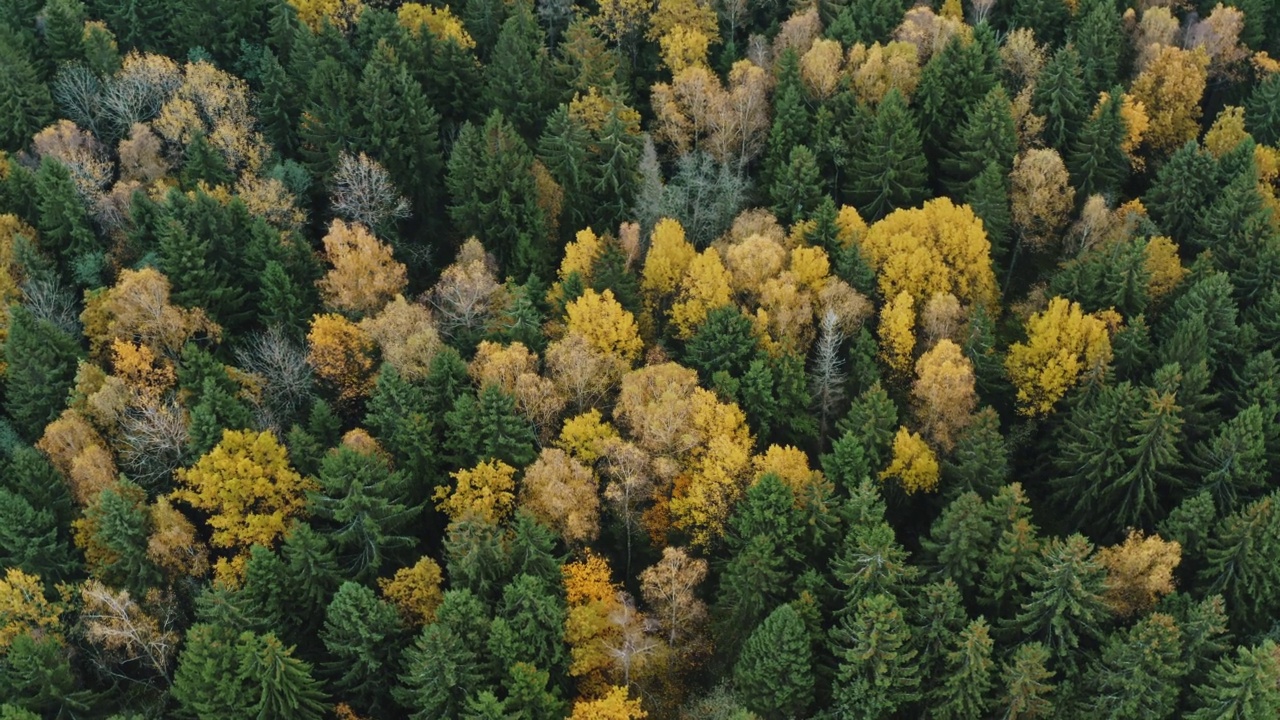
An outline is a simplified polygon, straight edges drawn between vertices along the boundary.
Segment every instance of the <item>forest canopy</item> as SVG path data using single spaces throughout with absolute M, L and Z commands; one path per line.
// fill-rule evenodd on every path
M 1280 6 L 1268 0 L 454 0 L 0 0 L 0 719 L 500 720 L 1259 719 L 1280 716 Z

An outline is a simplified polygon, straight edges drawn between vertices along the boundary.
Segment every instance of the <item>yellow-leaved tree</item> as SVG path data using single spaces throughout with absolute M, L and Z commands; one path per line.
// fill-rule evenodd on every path
M 619 437 L 616 429 L 603 419 L 599 410 L 592 408 L 586 412 L 567 419 L 564 424 L 555 445 L 583 463 L 589 465 L 593 464 L 604 453 L 607 443 Z
M 911 366 L 912 355 L 915 345 L 915 330 L 916 320 L 915 303 L 911 294 L 904 290 L 895 295 L 882 309 L 878 331 L 882 358 L 889 367 L 901 375 L 906 375 Z
M 685 231 L 678 221 L 666 217 L 658 221 L 651 235 L 650 246 L 645 258 L 641 279 L 641 288 L 645 296 L 646 305 L 654 315 L 665 309 L 690 263 L 698 253 L 686 239 Z
M 569 720 L 643 720 L 648 717 L 647 713 L 643 710 L 639 699 L 629 699 L 627 687 L 613 686 L 603 697 L 593 700 L 580 700 L 575 703 Z
M 1181 546 L 1177 541 L 1165 541 L 1158 535 L 1144 536 L 1141 531 L 1131 530 L 1123 543 L 1099 549 L 1097 555 L 1098 562 L 1107 570 L 1105 601 L 1114 612 L 1122 616 L 1128 616 L 1149 611 L 1160 599 L 1174 590 L 1173 571 L 1181 561 Z
M 588 287 L 577 299 L 566 306 L 568 332 L 581 334 L 595 350 L 619 359 L 629 367 L 638 359 L 643 349 L 643 345 L 635 319 L 615 298 L 611 289 L 605 289 L 601 294 Z
M 47 601 L 40 577 L 26 573 L 17 568 L 8 568 L 0 582 L 0 659 L 6 654 L 10 645 L 16 637 L 25 633 L 38 631 L 56 632 L 60 625 L 61 606 Z
M 465 28 L 461 20 L 453 14 L 448 6 L 441 8 L 411 2 L 402 4 L 397 11 L 398 23 L 416 37 L 420 37 L 424 29 L 438 40 L 455 42 L 458 46 L 464 49 L 474 48 L 475 42 Z
M 558 448 L 544 448 L 537 459 L 527 467 L 521 485 L 520 499 L 522 507 L 557 532 L 571 545 L 578 545 L 595 539 L 599 533 L 599 505 L 598 480 L 592 470 Z
M 611 618 L 619 609 L 621 588 L 614 583 L 607 560 L 587 550 L 584 560 L 567 563 L 561 568 L 568 612 L 565 621 L 565 641 L 570 647 L 571 660 L 568 674 L 578 679 L 580 696 L 595 697 L 607 691 L 615 660 L 612 650 L 622 630 Z
M 991 312 L 996 310 L 997 288 L 990 257 L 991 247 L 981 221 L 967 205 L 956 205 L 945 197 L 926 202 L 921 208 L 898 209 L 868 228 L 859 245 L 865 258 L 877 272 L 882 297 L 893 298 L 905 291 L 922 304 L 935 293 L 951 293 L 967 306 L 982 304 Z
M 900 427 L 894 439 L 892 447 L 892 458 L 890 464 L 880 475 L 881 480 L 896 478 L 908 494 L 919 492 L 931 492 L 937 489 L 940 475 L 939 464 L 932 450 L 919 434 L 908 431 L 905 427 Z
M 402 293 L 407 283 L 407 273 L 404 265 L 394 260 L 391 247 L 377 240 L 366 227 L 358 223 L 347 223 L 335 218 L 324 238 L 325 259 L 332 267 L 318 282 L 325 304 L 335 310 L 360 316 L 376 313 L 393 297 Z
M 679 291 L 676 302 L 671 307 L 669 318 L 681 339 L 689 339 L 711 310 L 730 304 L 732 297 L 729 274 L 722 262 L 718 251 L 714 248 L 708 248 L 691 260 L 679 284 Z
M 375 377 L 374 356 L 375 345 L 368 333 L 358 325 L 338 314 L 323 314 L 314 316 L 307 337 L 309 349 L 308 360 L 320 378 L 336 387 L 341 401 L 350 402 L 367 395 L 372 391 Z
M 1027 341 L 1011 345 L 1006 360 L 1006 368 L 1017 390 L 1019 412 L 1032 416 L 1046 414 L 1083 376 L 1100 374 L 1111 359 L 1110 333 L 1118 327 L 1121 318 L 1113 311 L 1085 314 L 1079 304 L 1060 297 L 1051 299 L 1046 310 L 1032 315 L 1026 323 Z
M 810 468 L 807 454 L 795 446 L 771 444 L 762 455 L 754 457 L 752 463 L 755 481 L 766 474 L 774 474 L 790 487 L 797 498 L 801 496 L 804 488 L 821 478 L 821 473 Z
M 1199 132 L 1200 103 L 1206 87 L 1209 57 L 1203 49 L 1188 50 L 1168 45 L 1160 45 L 1155 48 L 1153 57 L 1133 82 L 1130 92 L 1136 102 L 1141 103 L 1150 122 L 1144 140 L 1151 156 L 1157 158 L 1165 157 L 1189 140 L 1195 139 Z
M 226 430 L 218 444 L 191 467 L 175 472 L 178 487 L 172 494 L 173 498 L 209 514 L 208 525 L 212 531 L 210 541 L 214 547 L 226 549 L 239 554 L 218 559 L 215 565 L 215 576 L 234 585 L 239 582 L 251 547 L 256 544 L 270 547 L 288 531 L 294 519 L 306 513 L 307 493 L 318 488 L 314 481 L 303 477 L 291 467 L 286 450 L 269 430 L 261 432 Z
M 475 468 L 459 470 L 450 474 L 455 482 L 452 488 L 446 485 L 437 488 L 434 497 L 438 508 L 449 516 L 451 520 L 458 520 L 472 514 L 491 524 L 499 524 L 510 514 L 514 503 L 515 469 L 500 460 L 492 460 L 478 464 Z
M 414 565 L 398 569 L 392 578 L 379 578 L 378 583 L 384 597 L 395 605 L 406 622 L 414 626 L 420 626 L 434 622 L 436 611 L 443 599 L 441 567 L 431 558 L 423 555 Z
M 916 379 L 912 387 L 912 395 L 917 405 L 917 413 L 921 421 L 923 431 L 941 450 L 950 451 L 954 446 L 957 435 L 971 422 L 977 401 L 974 370 L 971 362 L 958 345 L 949 339 L 943 339 L 919 357 L 915 365 Z

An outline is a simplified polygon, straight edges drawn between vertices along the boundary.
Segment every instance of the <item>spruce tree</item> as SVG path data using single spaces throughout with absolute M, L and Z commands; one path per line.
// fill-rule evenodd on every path
M 366 453 L 343 447 L 327 454 L 321 463 L 318 477 L 320 488 L 313 500 L 313 512 L 322 523 L 317 526 L 328 533 L 335 547 L 343 575 L 362 582 L 367 581 L 378 575 L 384 566 L 413 544 L 413 539 L 408 535 L 409 527 L 417 513 L 417 508 L 409 505 L 407 482 L 402 474 L 391 470 L 386 458 L 376 453 Z
M 548 86 L 548 64 L 546 55 L 544 34 L 536 22 L 529 3 L 518 3 L 508 18 L 503 22 L 485 73 L 486 80 L 484 98 L 486 106 L 508 118 L 525 139 L 538 138 L 546 111 L 545 105 L 550 94 Z
M 1067 160 L 1073 185 L 1084 198 L 1098 193 L 1109 198 L 1116 196 L 1127 175 L 1129 167 L 1128 159 L 1121 146 L 1128 133 L 1120 113 L 1120 106 L 1123 96 L 1121 87 L 1113 87 L 1106 102 L 1102 104 L 1095 115 L 1086 121 Z
M 437 623 L 425 626 L 413 645 L 404 652 L 403 672 L 399 677 L 401 684 L 391 691 L 412 720 L 431 720 L 459 715 L 469 694 L 482 686 L 484 674 L 477 653 L 481 649 L 471 645 L 445 624 Z
M 401 642 L 404 630 L 396 608 L 380 599 L 369 588 L 354 582 L 343 582 L 326 610 L 324 625 L 320 635 L 332 659 L 324 669 L 335 678 L 335 685 L 358 712 L 376 715 L 392 709 L 391 689 L 387 679 L 396 675 L 400 668 Z
M 215 379 L 211 377 L 204 380 L 199 401 L 192 406 L 188 448 L 190 457 L 197 458 L 209 452 L 221 441 L 224 431 L 250 429 L 254 427 L 252 411 L 242 400 L 230 393 Z
M 784 225 L 788 225 L 808 217 L 820 204 L 824 196 L 822 191 L 820 171 L 815 157 L 812 151 L 804 145 L 796 145 L 791 150 L 788 163 L 775 178 L 770 190 L 775 214 Z
M 1045 143 L 1060 152 L 1066 152 L 1072 146 L 1084 120 L 1088 116 L 1089 108 L 1080 67 L 1080 56 L 1074 48 L 1068 45 L 1061 48 L 1050 58 L 1041 72 L 1032 97 L 1033 111 L 1045 118 L 1043 135 Z
M 1083 708 L 1093 717 L 1173 717 L 1185 669 L 1182 659 L 1182 632 L 1172 617 L 1163 613 L 1152 613 L 1127 630 L 1114 632 L 1104 646 L 1100 657 L 1086 672 L 1083 686 L 1090 689 Z
M 1249 133 L 1258 144 L 1273 146 L 1280 141 L 1280 76 L 1269 74 L 1255 86 L 1246 103 L 1246 126 Z
M 0 697 L 4 698 L 4 708 L 20 708 L 41 717 L 71 717 L 88 715 L 99 701 L 93 692 L 83 686 L 83 682 L 73 671 L 70 658 L 63 640 L 52 633 L 22 632 L 13 638 L 0 662 Z
M 785 561 L 772 535 L 754 535 L 731 557 L 722 574 L 714 608 L 718 643 L 725 654 L 731 656 L 747 639 L 747 634 L 769 615 L 787 595 L 793 577 L 785 568 Z
M 968 593 L 972 590 L 980 578 L 980 568 L 985 565 L 998 537 L 998 532 L 981 497 L 976 492 L 966 492 L 950 503 L 934 523 L 929 536 L 921 539 L 921 545 L 939 574 L 954 581 Z
M 916 662 L 917 653 L 911 646 L 910 630 L 904 619 L 902 610 L 890 595 L 878 594 L 861 599 L 831 632 L 832 646 L 839 663 L 833 690 L 833 708 L 844 718 L 878 718 L 892 715 L 919 698 L 919 668 Z
M 1079 654 L 1103 635 L 1104 624 L 1108 616 L 1102 599 L 1106 570 L 1092 558 L 1093 546 L 1082 535 L 1075 534 L 1065 539 L 1053 538 L 1047 545 L 1028 576 L 1031 593 L 1012 625 L 1024 638 L 1043 642 L 1058 662 L 1073 668 Z
M 188 630 L 170 692 L 187 713 L 212 720 L 228 720 L 245 717 L 319 719 L 325 714 L 324 695 L 308 664 L 297 659 L 271 634 L 260 636 L 247 632 L 237 635 L 231 629 L 199 623 Z
M 1051 717 L 1054 707 L 1051 697 L 1055 689 L 1053 682 L 1055 673 L 1047 668 L 1051 654 L 1041 642 L 1027 642 L 1018 647 L 1003 668 L 1002 675 L 1004 690 L 997 706 L 1002 709 L 1002 716 Z
M 42 10 L 44 49 L 49 61 L 54 65 L 77 62 L 83 60 L 83 46 L 84 26 L 87 16 L 85 5 L 78 0 L 49 0 Z
M 67 542 L 54 514 L 47 508 L 35 506 L 24 496 L 7 488 L 0 487 L 0 564 L 39 576 L 49 582 L 69 581 L 78 566 L 71 544 Z
M 993 662 L 991 658 L 993 645 L 985 619 L 978 618 L 967 625 L 955 639 L 953 649 L 948 652 L 941 683 L 931 692 L 929 698 L 933 716 L 945 720 L 978 720 L 985 717 L 991 704 Z
M 41 247 L 56 254 L 64 274 L 81 257 L 97 250 L 97 243 L 86 209 L 68 168 L 60 162 L 50 157 L 44 157 L 36 176 L 37 205 L 39 210 L 38 227 L 40 233 Z
M 1212 438 L 1197 445 L 1195 449 L 1195 465 L 1201 474 L 1200 489 L 1209 492 L 1223 513 L 1234 512 L 1243 499 L 1249 499 L 1266 486 L 1270 473 L 1267 466 L 1265 420 L 1261 407 L 1256 402 L 1219 427 Z
M 790 605 L 783 605 L 774 611 L 753 631 L 733 669 L 734 682 L 744 703 L 753 711 L 766 720 L 781 720 L 785 718 L 805 716 L 814 698 L 814 684 L 813 661 L 807 632 L 800 616 Z
M 507 584 L 498 603 L 488 642 L 489 657 L 504 674 L 517 662 L 527 662 L 541 669 L 545 668 L 557 677 L 566 669 L 568 659 L 563 639 L 566 612 L 562 599 L 556 595 L 556 587 L 532 575 L 519 574 Z
M 998 66 L 998 56 L 986 37 L 975 34 L 973 41 L 967 41 L 958 36 L 952 38 L 942 50 L 934 53 L 922 71 L 919 84 L 913 97 L 924 152 L 928 154 L 931 168 L 936 169 L 945 148 L 955 147 L 951 139 L 960 129 L 965 118 L 996 84 L 995 70 Z
M 477 599 L 491 603 L 510 575 L 511 558 L 505 535 L 497 525 L 476 517 L 465 517 L 451 523 L 447 529 L 444 545 L 446 574 L 453 588 L 466 590 Z
M 794 49 L 788 48 L 778 60 L 776 75 L 777 83 L 774 93 L 774 111 L 761 172 L 761 180 L 766 187 L 772 187 L 775 180 L 789 164 L 792 150 L 795 146 L 807 144 L 810 140 L 812 119 L 806 99 L 804 86 L 800 76 L 799 57 Z
M 1280 514 L 1277 510 L 1278 494 L 1272 493 L 1221 519 L 1207 544 L 1205 565 L 1197 577 L 1205 593 L 1222 593 L 1234 628 L 1257 627 L 1256 623 L 1272 616 L 1280 606 L 1276 590 L 1280 585 L 1280 568 L 1273 560 L 1280 544 Z
M 1120 80 L 1121 64 L 1126 42 L 1121 18 L 1114 3 L 1109 0 L 1094 0 L 1084 5 L 1077 13 L 1076 20 L 1071 29 L 1071 41 L 1080 57 L 1085 98 L 1093 98 Z
M 1152 219 L 1160 229 L 1170 236 L 1183 248 L 1198 249 L 1202 240 L 1201 223 L 1216 194 L 1205 191 L 1217 185 L 1218 170 L 1214 157 L 1192 140 L 1176 151 L 1158 170 L 1149 190 L 1142 200 Z
M 535 434 L 530 422 L 517 413 L 514 399 L 493 383 L 483 388 L 477 400 L 468 395 L 461 396 L 445 419 L 448 429 L 446 446 L 457 458 L 461 458 L 460 466 L 469 467 L 480 461 L 497 459 L 516 467 L 523 467 L 535 459 Z
M 927 182 L 928 170 L 920 135 L 901 95 L 894 89 L 886 96 L 877 109 L 875 120 L 855 155 L 848 190 L 863 217 L 870 221 L 878 220 L 894 209 L 915 206 L 928 197 Z
M 1273 717 L 1280 713 L 1280 685 L 1276 684 L 1280 675 L 1280 661 L 1274 640 L 1268 639 L 1255 647 L 1239 646 L 1234 657 L 1225 658 L 1214 667 L 1207 685 L 1196 685 L 1196 710 L 1188 716 L 1189 720 L 1221 720 L 1225 718 L 1254 718 Z
M 160 581 L 160 572 L 148 556 L 148 540 L 153 529 L 144 490 L 125 478 L 116 484 L 101 491 L 84 511 L 84 523 L 77 528 L 77 539 L 96 552 L 88 553 L 91 573 L 110 587 L 129 589 L 137 597 L 141 597 Z
M 18 433 L 27 440 L 34 440 L 42 433 L 46 425 L 58 417 L 66 406 L 68 393 L 74 384 L 81 349 L 75 340 L 49 320 L 38 317 L 22 305 L 11 308 L 7 340 L 4 346 L 4 355 L 7 362 L 6 379 L 6 407 Z
M 1051 49 L 1062 44 L 1071 18 L 1071 11 L 1064 3 L 1053 0 L 1015 0 L 1009 18 L 1010 27 L 1033 29 L 1037 41 L 1048 44 Z
M 1009 194 L 1008 173 L 994 162 L 988 162 L 972 181 L 964 197 L 973 211 L 982 221 L 992 248 L 991 253 L 994 267 L 1002 267 L 1007 253 L 1009 232 L 1011 225 L 1011 214 Z
M 1018 143 L 1011 103 L 1002 85 L 996 84 L 970 111 L 954 137 L 953 144 L 940 166 L 945 173 L 943 184 L 952 194 L 963 196 L 977 176 L 990 164 L 995 164 L 1005 175 L 1011 170 Z
M 186 149 L 185 159 L 180 174 L 182 185 L 187 189 L 195 189 L 201 181 L 210 187 L 230 185 L 234 178 L 234 174 L 227 166 L 226 161 L 222 153 L 211 145 L 203 133 L 196 135 Z

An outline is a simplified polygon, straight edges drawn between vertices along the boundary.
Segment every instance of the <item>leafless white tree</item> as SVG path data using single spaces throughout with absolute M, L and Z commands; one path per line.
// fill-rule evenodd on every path
M 135 482 L 150 490 L 161 488 L 176 469 L 182 466 L 188 439 L 188 422 L 185 411 L 173 399 L 163 403 L 147 403 L 128 408 L 122 419 L 122 439 L 119 456 L 122 467 Z
M 279 328 L 273 327 L 250 338 L 248 342 L 236 351 L 237 360 L 241 368 L 263 379 L 262 398 L 269 425 L 276 426 L 290 422 L 307 402 L 310 397 L 314 378 L 311 367 L 307 360 L 307 348 Z
M 820 440 L 825 443 L 831 423 L 845 397 L 844 386 L 846 376 L 843 370 L 844 362 L 839 353 L 844 337 L 837 315 L 833 310 L 828 309 L 821 318 L 819 338 L 815 346 L 814 366 L 810 374 L 810 393 L 819 415 Z
M 630 595 L 624 591 L 619 591 L 617 608 L 609 615 L 608 621 L 619 629 L 616 641 L 606 648 L 620 670 L 624 687 L 630 686 L 633 670 L 643 663 L 644 659 L 660 645 L 654 635 L 659 629 L 657 622 L 646 618 L 637 611 Z
M 98 121 L 102 111 L 102 103 L 104 96 L 104 86 L 98 77 L 85 66 L 77 64 L 63 66 L 56 75 L 51 87 L 53 96 L 66 117 L 81 127 L 99 136 Z
M 384 223 L 408 217 L 409 213 L 409 202 L 400 195 L 386 170 L 378 163 L 363 153 L 356 156 L 344 152 L 340 156 L 333 179 L 332 204 L 338 215 L 373 228 L 383 227 Z
M 166 676 L 176 651 L 179 638 L 176 628 L 176 615 L 171 598 L 155 597 L 159 612 L 154 615 L 145 611 L 125 590 L 112 590 L 96 580 L 90 580 L 81 587 L 83 606 L 80 617 L 88 641 L 105 652 L 104 660 L 114 665 L 140 664 L 153 670 L 161 677 Z

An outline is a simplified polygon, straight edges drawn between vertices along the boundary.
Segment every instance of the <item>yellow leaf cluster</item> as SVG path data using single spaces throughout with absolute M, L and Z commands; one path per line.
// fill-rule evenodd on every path
M 157 499 L 150 509 L 153 530 L 148 540 L 147 557 L 161 569 L 173 581 L 185 576 L 201 578 L 209 571 L 208 548 L 197 537 L 195 527 L 180 510 L 174 507 L 169 497 L 163 496 Z
M 802 356 L 806 354 L 814 336 L 813 309 L 814 294 L 806 287 L 801 286 L 795 274 L 788 270 L 766 281 L 760 289 L 760 304 L 755 319 L 768 337 L 764 339 L 766 347 L 774 348 L 771 342 L 777 342 L 776 349 L 796 353 Z
M 796 247 L 791 250 L 788 270 L 792 273 L 799 285 L 815 293 L 821 292 L 829 280 L 830 264 L 826 251 L 819 247 Z
M 438 40 L 455 42 L 458 46 L 464 49 L 474 48 L 475 42 L 469 34 L 460 19 L 453 15 L 448 4 L 441 8 L 409 2 L 401 5 L 397 12 L 397 18 L 400 25 L 408 30 L 416 37 L 420 37 L 424 28 Z
M 1066 167 L 1058 152 L 1050 148 L 1036 148 L 1016 156 L 1010 179 L 1011 218 L 1015 226 L 1032 246 L 1043 249 L 1059 239 L 1073 209 L 1075 193 Z
M 725 523 L 750 480 L 750 453 L 754 444 L 744 414 L 736 404 L 721 403 L 712 392 L 696 387 L 692 397 L 691 420 L 700 442 L 694 447 L 684 473 L 678 477 L 669 505 L 673 526 L 687 533 L 693 545 L 704 547 L 723 535 Z
M 593 133 L 599 133 L 604 127 L 610 113 L 616 111 L 618 118 L 623 124 L 628 134 L 639 136 L 641 117 L 636 110 L 628 106 L 614 93 L 602 94 L 597 86 L 591 85 L 585 95 L 576 91 L 568 107 L 568 113 L 571 120 Z
M 897 89 L 904 98 L 909 100 L 918 85 L 920 76 L 919 52 L 916 45 L 908 42 L 892 41 L 885 45 L 875 43 L 869 47 L 861 43 L 855 45 L 849 50 L 847 67 L 852 89 L 859 100 L 870 105 L 878 105 L 891 90 Z
M 58 630 L 61 607 L 46 600 L 40 576 L 28 574 L 17 568 L 8 568 L 0 582 L 0 658 L 6 653 L 15 638 L 26 633 Z
M 1244 108 L 1237 106 L 1226 106 L 1219 113 L 1210 129 L 1206 132 L 1203 140 L 1205 148 L 1216 158 L 1220 158 L 1234 149 L 1242 142 L 1251 137 L 1245 127 Z
M 555 445 L 583 463 L 589 465 L 593 464 L 601 455 L 606 443 L 619 437 L 616 429 L 607 422 L 603 421 L 599 410 L 592 408 L 586 412 L 575 416 L 565 421 Z
M 1149 239 L 1144 252 L 1145 257 L 1144 265 L 1149 276 L 1148 291 L 1153 300 L 1164 297 L 1180 283 L 1188 271 L 1181 263 L 1177 245 L 1169 237 L 1156 236 Z
M 837 231 L 837 238 L 842 246 L 847 248 L 856 243 L 860 243 L 869 228 L 865 221 L 854 207 L 845 205 L 840 208 L 836 221 Z
M 1113 312 L 1085 314 L 1079 304 L 1060 297 L 1051 298 L 1047 309 L 1030 317 L 1026 323 L 1027 341 L 1011 345 L 1006 361 L 1006 368 L 1016 388 L 1020 413 L 1033 416 L 1046 414 L 1083 375 L 1101 372 L 1111 358 L 1110 328 L 1118 319 Z
M 175 475 L 179 487 L 171 496 L 209 514 L 208 526 L 212 529 L 211 541 L 214 546 L 241 551 L 241 557 L 231 561 L 221 557 L 215 567 L 216 576 L 233 584 L 238 582 L 246 553 L 252 545 L 271 546 L 287 532 L 294 519 L 306 513 L 308 491 L 317 489 L 315 482 L 300 475 L 291 467 L 286 450 L 269 430 L 261 432 L 226 430 L 223 434 L 221 442 L 191 467 L 178 470 Z
M 171 362 L 157 357 L 150 348 L 117 339 L 112 341 L 112 365 L 115 375 L 121 379 L 142 403 L 155 403 L 176 384 L 176 375 Z
M 597 235 L 589 227 L 577 232 L 574 240 L 565 246 L 565 254 L 558 271 L 558 279 L 562 282 L 575 272 L 579 274 L 584 283 L 590 282 L 593 265 L 603 250 L 603 246 Z
M 1138 152 L 1150 126 L 1150 118 L 1147 113 L 1146 105 L 1131 94 L 1122 95 L 1120 114 L 1126 128 L 1126 135 L 1121 144 L 1121 148 L 1129 159 L 1131 166 L 1136 170 L 1141 170 L 1145 165 L 1145 161 Z M 1101 106 L 1109 100 L 1109 93 L 1103 91 L 1099 96 L 1099 101 L 1094 111 L 1095 115 L 1100 111 Z
M 659 43 L 663 65 L 676 75 L 689 68 L 703 68 L 707 66 L 708 52 L 711 39 L 702 32 L 683 25 L 677 25 L 659 39 Z
M 431 361 L 442 345 L 439 334 L 433 322 L 430 310 L 421 304 L 408 302 L 402 295 L 397 295 L 385 305 L 376 317 L 366 318 L 359 323 L 359 327 L 376 343 L 381 352 L 383 361 L 395 368 L 404 379 L 412 381 L 422 380 L 427 376 Z
M 217 337 L 221 334 L 219 326 L 208 319 L 201 309 L 184 309 L 170 304 L 170 282 L 165 276 L 151 267 L 140 270 L 122 270 L 113 288 L 88 296 L 81 318 L 94 355 L 104 359 L 114 340 L 123 340 L 148 347 L 155 354 L 172 358 L 179 354 L 183 345 L 198 332 Z
M 866 260 L 877 270 L 882 296 L 892 298 L 905 291 L 916 300 L 923 301 L 936 292 L 950 292 L 967 305 L 984 304 L 991 312 L 996 309 L 997 289 L 990 258 L 990 243 L 981 222 L 967 205 L 955 205 L 945 197 L 926 202 L 921 208 L 896 210 L 869 228 L 860 245 Z
M 769 128 L 768 95 L 771 84 L 769 74 L 749 60 L 740 60 L 731 67 L 727 84 L 723 84 L 711 70 L 701 65 L 690 66 L 675 74 L 670 83 L 658 83 L 652 86 L 651 104 L 657 119 L 653 129 L 655 139 L 670 146 L 678 154 L 704 148 L 720 163 L 746 162 L 755 157 L 762 149 Z
M 915 332 L 916 316 L 913 297 L 905 290 L 896 295 L 882 308 L 878 331 L 882 358 L 886 364 L 897 373 L 905 375 L 910 368 L 915 344 Z
M 782 446 L 771 444 L 764 454 L 755 456 L 752 461 L 753 473 L 756 481 L 765 474 L 775 474 L 799 497 L 803 489 L 813 482 L 821 474 L 809 467 L 807 454 L 794 446 Z
M 434 495 L 438 508 L 455 521 L 470 515 L 478 517 L 487 522 L 495 524 L 502 522 L 511 512 L 514 501 L 514 477 L 516 469 L 499 460 L 492 460 L 478 464 L 475 468 L 459 470 L 450 474 L 455 482 L 452 490 L 447 486 L 438 487 Z
M 117 474 L 112 456 L 103 438 L 80 413 L 72 409 L 67 409 L 54 421 L 47 426 L 35 447 L 47 455 L 51 462 L 68 480 L 73 498 L 82 505 L 88 504 L 99 492 L 115 482 Z
M 686 239 L 684 229 L 677 220 L 663 217 L 656 225 L 652 233 L 649 250 L 646 255 L 641 278 L 641 287 L 646 295 L 646 300 L 655 308 L 661 300 L 673 294 L 697 252 Z
M 364 7 L 360 0 L 288 0 L 296 11 L 299 19 L 314 31 L 319 31 L 326 21 L 338 30 L 345 32 L 354 27 Z
M 607 355 L 619 358 L 629 367 L 638 359 L 644 347 L 634 317 L 615 300 L 612 290 L 606 288 L 601 294 L 588 288 L 581 296 L 566 306 L 568 332 L 581 334 L 593 348 Z
M 1113 612 L 1122 616 L 1129 616 L 1147 611 L 1154 607 L 1158 600 L 1174 590 L 1173 570 L 1181 563 L 1181 545 L 1175 541 L 1165 541 L 1157 535 L 1145 537 L 1141 531 L 1131 530 L 1123 543 L 1099 549 L 1097 555 L 1098 562 L 1108 571 L 1104 599 Z
M 181 83 L 161 108 L 152 125 L 153 129 L 171 145 L 185 149 L 198 135 L 204 135 L 210 145 L 221 153 L 229 170 L 257 172 L 270 153 L 269 146 L 261 134 L 255 131 L 256 121 L 251 111 L 251 94 L 245 81 L 204 61 L 185 64 Z M 337 2 L 341 0 L 317 0 L 321 2 Z
M 373 314 L 383 307 L 391 298 L 403 292 L 408 280 L 405 265 L 394 260 L 391 247 L 379 241 L 362 225 L 355 223 L 349 224 L 335 218 L 323 240 L 326 260 L 332 267 L 318 283 L 326 305 L 340 311 L 357 315 Z
M 717 41 L 719 25 L 715 10 L 710 0 L 658 0 L 655 10 L 650 19 L 647 36 L 650 41 L 658 41 L 678 28 L 682 27 L 690 31 L 699 32 L 712 41 Z
M 838 40 L 818 39 L 800 59 L 801 78 L 810 94 L 821 101 L 827 99 L 838 89 L 842 76 L 844 57 L 843 47 Z
M 628 698 L 628 691 L 626 687 L 613 686 L 608 693 L 599 699 L 593 700 L 579 700 L 575 703 L 569 720 L 643 720 L 649 716 L 641 707 L 640 699 L 632 700 Z
M 348 402 L 368 395 L 372 390 L 374 382 L 374 342 L 366 331 L 341 315 L 333 314 L 314 315 L 307 337 L 309 349 L 308 360 L 320 378 L 336 386 L 341 400 Z
M 414 565 L 398 569 L 392 578 L 379 578 L 378 583 L 384 598 L 395 605 L 406 622 L 414 626 L 421 626 L 434 622 L 436 611 L 443 599 L 441 567 L 431 558 L 423 555 Z
M 599 535 L 599 509 L 598 480 L 593 471 L 558 448 L 544 448 L 537 459 L 526 468 L 521 487 L 521 505 L 535 517 L 559 533 L 568 544 L 576 545 L 593 540 Z
M 937 445 L 947 452 L 953 448 L 957 434 L 971 422 L 977 400 L 973 365 L 958 345 L 949 339 L 943 339 L 920 356 L 915 367 L 917 377 L 912 387 L 912 395 L 917 405 L 923 431 Z
M 880 473 L 881 480 L 896 478 L 908 494 L 919 492 L 931 492 L 936 491 L 940 475 L 939 464 L 932 450 L 919 434 L 910 432 L 904 427 L 900 427 L 894 439 L 892 447 L 892 458 L 889 466 Z
M 610 650 L 621 630 L 609 617 L 619 608 L 619 588 L 612 580 L 612 573 L 606 560 L 588 550 L 583 560 L 566 563 L 561 570 L 568 608 L 565 625 L 565 640 L 570 646 L 571 659 L 569 674 L 578 678 L 582 696 L 593 696 L 607 689 L 606 674 L 615 661 Z
M 614 418 L 645 451 L 656 455 L 683 456 L 699 444 L 699 439 L 693 428 L 692 396 L 698 387 L 697 371 L 672 363 L 645 366 L 629 373 L 622 378 L 620 391 L 614 412 Z
M 754 296 L 759 292 L 765 282 L 781 273 L 787 260 L 786 251 L 778 240 L 762 234 L 753 234 L 725 248 L 723 261 L 730 274 L 731 289 L 735 292 L 743 295 Z
M 1144 105 L 1150 121 L 1145 143 L 1155 157 L 1165 157 L 1189 140 L 1195 139 L 1199 131 L 1200 103 L 1206 87 L 1209 58 L 1202 49 L 1186 50 L 1176 47 L 1161 45 L 1156 50 L 1152 60 L 1133 82 L 1130 92 L 1136 100 Z
M 669 318 L 676 328 L 678 338 L 689 339 L 711 310 L 730 304 L 732 299 L 729 274 L 722 262 L 718 251 L 714 248 L 708 248 L 691 260 L 686 271 L 680 281 L 677 299 L 670 309 Z
M 480 386 L 495 385 L 510 395 L 514 395 L 519 377 L 526 374 L 536 373 L 538 357 L 519 341 L 505 345 L 483 340 L 478 347 L 472 361 L 468 367 L 469 374 Z

